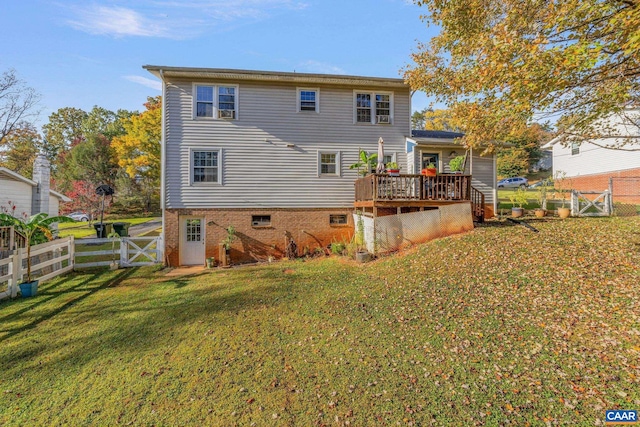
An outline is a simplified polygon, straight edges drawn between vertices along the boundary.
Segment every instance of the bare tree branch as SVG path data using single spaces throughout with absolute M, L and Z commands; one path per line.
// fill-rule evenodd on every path
M 0 143 L 15 129 L 19 126 L 21 122 L 26 122 L 35 117 L 40 113 L 37 107 L 41 97 L 33 88 L 26 86 L 25 82 L 19 79 L 16 74 L 15 70 L 11 69 L 4 72 L 0 78 Z

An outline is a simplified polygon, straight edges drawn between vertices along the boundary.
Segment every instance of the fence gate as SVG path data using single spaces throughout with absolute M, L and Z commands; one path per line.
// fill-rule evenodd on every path
M 571 212 L 572 216 L 611 216 L 613 211 L 611 193 L 608 189 L 603 192 L 572 190 L 571 199 Z
M 120 250 L 120 265 L 124 267 L 139 266 L 154 264 L 162 262 L 163 246 L 163 241 L 161 237 L 129 237 L 121 239 Z

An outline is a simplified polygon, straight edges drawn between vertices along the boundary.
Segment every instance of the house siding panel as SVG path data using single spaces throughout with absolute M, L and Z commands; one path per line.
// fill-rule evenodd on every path
M 0 202 L 0 206 L 8 207 L 9 201 L 16 206 L 15 213 L 16 216 L 20 216 L 24 212 L 31 216 L 32 190 L 32 186 L 24 182 L 21 182 L 11 179 L 0 178 L 0 188 L 2 188 L 2 192 Z
M 192 115 L 192 83 L 188 81 L 171 81 L 167 86 L 166 113 L 166 208 L 231 208 L 264 207 L 299 208 L 352 207 L 354 195 L 353 184 L 358 174 L 348 166 L 356 162 L 359 148 L 375 152 L 379 136 L 385 140 L 385 151 L 398 153 L 398 163 L 405 163 L 404 141 L 409 128 L 410 98 L 408 89 L 394 92 L 394 125 L 362 125 L 353 123 L 353 87 L 318 86 L 320 90 L 319 103 L 320 112 L 296 112 L 297 85 L 247 83 L 243 82 L 238 85 L 238 119 L 233 121 L 215 120 L 193 120 Z M 221 148 L 223 153 L 222 185 L 190 185 L 190 148 Z M 340 176 L 317 176 L 318 151 L 340 151 Z M 384 88 L 369 87 L 365 89 L 384 91 Z M 231 84 L 223 81 L 210 83 Z
M 494 165 L 495 161 L 493 156 L 478 156 L 474 150 L 472 161 L 472 186 L 483 193 L 485 196 L 485 204 L 494 204 L 494 195 L 493 190 L 496 186 L 494 175 Z
M 640 119 L 640 109 L 628 109 L 623 116 L 613 115 L 603 121 L 602 132 L 608 132 L 608 127 L 615 129 L 611 134 L 627 137 L 632 137 L 625 141 L 628 143 L 623 150 L 603 148 L 623 141 L 619 138 L 604 138 L 589 142 L 584 142 L 580 145 L 578 154 L 572 155 L 571 145 L 565 146 L 559 143 L 553 143 L 553 167 L 554 173 L 561 171 L 566 172 L 567 177 L 579 177 L 587 175 L 601 175 L 616 171 L 625 171 L 640 168 L 640 132 L 637 124 L 629 124 L 633 122 L 637 123 Z

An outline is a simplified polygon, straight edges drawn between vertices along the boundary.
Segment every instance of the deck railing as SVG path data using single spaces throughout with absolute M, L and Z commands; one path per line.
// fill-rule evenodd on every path
M 403 174 L 396 176 L 391 176 L 387 174 L 372 174 L 355 181 L 355 198 L 356 202 L 363 201 L 410 201 L 433 200 L 455 201 L 462 200 L 471 200 L 471 175 L 453 174 L 441 174 L 433 177 L 421 175 Z

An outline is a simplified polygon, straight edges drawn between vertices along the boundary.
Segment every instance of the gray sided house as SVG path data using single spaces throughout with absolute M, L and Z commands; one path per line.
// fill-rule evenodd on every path
M 208 257 L 219 258 L 220 244 L 225 238 L 229 227 L 234 227 L 236 236 L 231 249 L 232 262 L 243 262 L 284 256 L 287 243 L 294 240 L 300 253 L 322 251 L 334 241 L 348 241 L 354 233 L 354 207 L 371 218 L 391 212 L 376 209 L 377 200 L 358 201 L 358 192 L 374 182 L 369 179 L 365 181 L 349 166 L 357 162 L 360 149 L 376 153 L 380 137 L 384 140 L 385 162 L 394 161 L 401 165 L 401 172 L 418 173 L 421 151 L 437 152 L 442 160 L 440 172 L 446 172 L 450 152 L 461 148 L 453 145 L 450 135 L 430 148 L 431 139 L 412 136 L 410 127 L 411 91 L 402 79 L 202 68 L 169 67 L 148 65 L 143 67 L 162 80 L 163 96 L 162 194 L 165 241 L 165 261 L 170 265 L 202 265 Z M 467 167 L 486 176 L 487 204 L 494 206 L 495 162 L 478 158 L 474 155 Z M 410 191 L 414 199 L 422 188 L 417 174 Z M 470 204 L 469 196 L 464 200 L 445 200 L 443 204 L 456 202 Z M 424 210 L 423 203 L 415 209 Z
M 232 245 L 231 256 L 233 261 L 261 260 L 284 255 L 286 242 L 293 238 L 300 253 L 326 248 L 332 241 L 348 240 L 353 233 L 354 183 L 358 177 L 357 171 L 348 167 L 358 160 L 359 149 L 376 153 L 378 138 L 383 137 L 386 158 L 407 166 L 407 139 L 410 135 L 410 88 L 400 79 L 312 74 L 154 66 L 144 66 L 148 71 L 162 80 L 163 92 L 162 196 L 165 237 L 166 261 L 171 265 L 202 265 L 207 257 L 218 257 L 220 243 L 226 236 L 229 225 L 235 228 L 237 238 Z
M 0 208 L 15 216 L 20 216 L 24 215 L 29 216 L 42 212 L 46 213 L 50 216 L 55 216 L 59 215 L 59 206 L 61 202 L 68 202 L 72 200 L 62 194 L 50 189 L 50 164 L 44 155 L 39 155 L 34 162 L 33 171 L 33 179 L 29 179 L 15 172 L 0 166 Z

